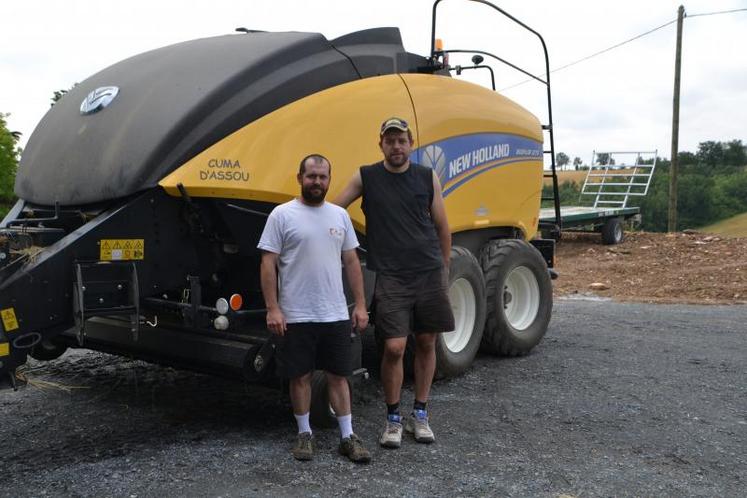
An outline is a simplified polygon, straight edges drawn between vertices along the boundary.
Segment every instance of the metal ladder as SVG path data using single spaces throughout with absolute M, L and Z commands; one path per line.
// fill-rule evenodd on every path
M 593 151 L 591 163 L 582 188 L 579 199 L 581 204 L 585 204 L 584 200 L 593 199 L 593 207 L 626 208 L 630 196 L 643 196 L 647 194 L 656 165 L 658 150 L 648 151 L 602 152 Z M 643 164 L 643 155 L 653 155 L 651 164 Z M 634 158 L 631 165 L 630 157 Z M 621 158 L 626 160 L 619 162 Z
M 130 261 L 116 262 L 75 262 L 74 267 L 75 275 L 73 299 L 73 308 L 78 342 L 82 346 L 85 339 L 85 324 L 87 319 L 93 316 L 128 316 L 130 320 L 131 332 L 134 341 L 138 339 L 140 313 L 140 301 L 138 275 L 135 263 Z

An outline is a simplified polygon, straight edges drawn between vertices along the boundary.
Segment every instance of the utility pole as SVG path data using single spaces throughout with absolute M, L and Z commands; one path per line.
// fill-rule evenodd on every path
M 678 163 L 679 110 L 680 92 L 681 54 L 683 19 L 685 15 L 684 6 L 680 5 L 678 9 L 677 32 L 673 102 L 672 133 L 671 161 L 670 172 L 669 196 L 668 219 L 668 232 L 674 232 L 677 228 L 677 185 Z

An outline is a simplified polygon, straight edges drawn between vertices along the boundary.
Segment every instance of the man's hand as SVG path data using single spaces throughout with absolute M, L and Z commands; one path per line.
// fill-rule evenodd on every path
M 270 331 L 279 336 L 283 336 L 287 328 L 285 318 L 282 312 L 278 307 L 274 309 L 269 309 L 267 313 L 266 319 L 267 327 Z
M 353 310 L 351 318 L 351 322 L 353 329 L 357 330 L 362 333 L 368 325 L 369 319 L 368 313 L 366 309 L 365 305 L 356 305 Z

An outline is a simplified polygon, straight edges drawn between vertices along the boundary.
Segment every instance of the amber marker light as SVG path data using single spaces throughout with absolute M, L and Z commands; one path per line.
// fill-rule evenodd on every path
M 232 294 L 229 300 L 230 306 L 232 310 L 237 311 L 242 307 L 243 303 L 243 299 L 241 295 L 239 294 Z

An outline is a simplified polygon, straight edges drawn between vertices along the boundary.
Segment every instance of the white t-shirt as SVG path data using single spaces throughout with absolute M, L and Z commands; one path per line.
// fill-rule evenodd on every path
M 331 322 L 349 319 L 349 315 L 343 290 L 341 252 L 356 248 L 359 244 L 347 210 L 325 201 L 321 206 L 307 206 L 297 198 L 274 208 L 269 216 L 258 245 L 259 249 L 279 254 L 279 304 L 287 323 L 312 322 Z

